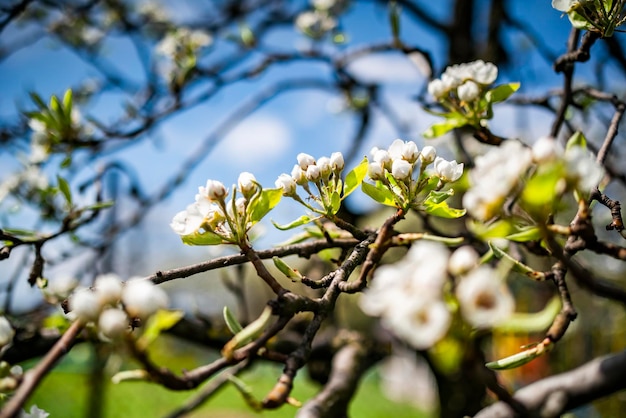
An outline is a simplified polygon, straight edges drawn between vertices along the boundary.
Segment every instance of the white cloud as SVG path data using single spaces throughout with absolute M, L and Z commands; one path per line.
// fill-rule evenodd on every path
M 263 115 L 265 116 L 253 116 L 241 122 L 232 132 L 227 135 L 221 143 L 216 155 L 220 155 L 245 165 L 261 161 L 265 162 L 279 160 L 289 148 L 292 141 L 291 134 L 288 126 L 279 119 L 271 116 Z
M 379 54 L 375 55 L 368 55 L 355 61 L 349 65 L 348 69 L 358 77 L 367 82 L 382 82 L 382 81 L 394 83 L 416 83 L 423 79 L 417 67 L 408 59 L 402 56 L 386 54 Z

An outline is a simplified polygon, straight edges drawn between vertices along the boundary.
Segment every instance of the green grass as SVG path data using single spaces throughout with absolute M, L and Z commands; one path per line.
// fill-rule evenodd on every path
M 90 376 L 83 371 L 88 369 L 90 354 L 81 347 L 75 347 L 72 353 L 51 373 L 46 377 L 28 402 L 27 411 L 33 403 L 50 413 L 50 418 L 82 418 L 86 416 L 87 400 L 91 390 Z M 191 398 L 199 390 L 180 392 L 170 391 L 155 384 L 143 382 L 124 382 L 116 385 L 106 379 L 102 396 L 102 404 L 103 418 L 163 417 Z M 372 418 L 393 416 L 397 418 L 424 417 L 425 415 L 413 407 L 392 402 L 384 397 L 379 390 L 377 373 L 373 372 L 367 375 L 350 407 L 350 416 L 361 418 Z M 262 417 L 272 418 L 293 417 L 297 410 L 294 406 L 286 405 L 276 410 L 264 411 L 258 414 L 249 409 L 243 401 L 241 396 L 231 385 L 227 385 L 224 389 L 187 417 L 235 418 Z M 280 367 L 269 365 L 261 365 L 240 376 L 252 389 L 256 398 L 262 399 L 275 383 L 281 371 Z M 319 389 L 318 385 L 309 381 L 306 376 L 306 372 L 302 371 L 298 377 L 292 393 L 293 397 L 303 402 L 314 396 Z M 180 369 L 167 363 L 174 370 Z

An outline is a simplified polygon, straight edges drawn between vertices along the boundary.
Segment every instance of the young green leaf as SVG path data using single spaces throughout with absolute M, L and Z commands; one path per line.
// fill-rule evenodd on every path
M 436 203 L 428 199 L 420 205 L 426 213 L 442 218 L 453 219 L 459 218 L 465 215 L 466 211 L 465 209 L 460 209 L 450 208 L 446 202 Z
M 569 138 L 566 144 L 566 150 L 568 150 L 573 147 L 577 146 L 581 147 L 585 149 L 587 148 L 587 140 L 583 133 L 579 131 L 577 131 Z
M 243 328 L 234 315 L 227 306 L 224 306 L 223 312 L 223 316 L 226 324 L 229 329 L 233 335 L 235 335 L 240 332 Z
M 443 135 L 451 130 L 468 124 L 468 120 L 463 116 L 459 116 L 454 118 L 450 118 L 442 122 L 436 123 L 434 124 L 423 133 L 423 137 L 430 139 L 438 137 Z
M 216 245 L 224 243 L 224 241 L 222 237 L 210 231 L 206 231 L 202 233 L 196 233 L 183 236 L 181 238 L 184 244 L 196 246 L 197 245 Z
M 273 260 L 274 264 L 281 273 L 282 273 L 293 282 L 299 282 L 304 277 L 296 270 L 291 267 L 283 260 L 280 257 L 274 256 L 272 260 Z
M 352 170 L 346 175 L 345 182 L 342 199 L 344 199 L 349 195 L 361 184 L 367 173 L 368 165 L 368 161 L 365 157 L 359 164 L 359 165 Z
M 512 241 L 521 242 L 534 241 L 538 240 L 542 238 L 542 234 L 540 228 L 533 226 L 529 226 L 527 227 L 521 228 L 519 232 L 514 233 L 507 236 L 505 238 Z
M 375 185 L 365 182 L 361 182 L 361 188 L 363 192 L 376 201 L 382 204 L 387 206 L 398 207 L 398 203 L 396 201 L 396 196 L 380 182 Z
M 180 310 L 176 310 L 170 311 L 161 309 L 148 319 L 144 332 L 136 344 L 142 349 L 146 348 L 160 335 L 162 331 L 168 330 L 181 320 L 184 316 L 184 311 Z
M 273 189 L 263 189 L 261 193 L 254 196 L 248 208 L 249 214 L 249 221 L 254 224 L 261 220 L 265 215 L 279 203 L 282 197 L 282 188 L 275 188 Z
M 488 103 L 496 103 L 504 101 L 514 93 L 520 88 L 520 83 L 518 82 L 511 83 L 500 85 L 490 90 L 486 93 L 485 97 Z
M 60 190 L 67 202 L 69 207 L 72 207 L 72 196 L 70 187 L 68 182 L 62 177 L 58 175 L 57 176 L 58 188 Z
M 235 350 L 253 340 L 262 334 L 265 329 L 269 326 L 272 316 L 273 309 L 267 305 L 259 317 L 244 328 L 225 344 L 222 350 L 222 355 L 226 358 L 231 358 Z
M 280 225 L 276 223 L 273 220 L 272 222 L 275 227 L 280 230 L 287 230 L 295 228 L 306 224 L 314 220 L 315 219 L 319 219 L 319 217 L 315 218 L 311 218 L 310 216 L 306 215 L 302 215 L 297 219 L 288 224 L 284 225 Z

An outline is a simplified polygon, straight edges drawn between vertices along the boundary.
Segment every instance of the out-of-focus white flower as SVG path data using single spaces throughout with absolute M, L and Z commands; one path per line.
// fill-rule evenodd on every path
M 275 182 L 275 186 L 278 188 L 281 188 L 284 196 L 291 196 L 295 195 L 296 191 L 297 184 L 295 180 L 290 175 L 283 173 L 278 178 Z
M 547 162 L 552 161 L 559 157 L 563 154 L 563 149 L 558 143 L 555 138 L 548 136 L 544 136 L 536 140 L 532 147 L 532 154 L 533 160 L 537 163 L 543 163 Z
M 187 28 L 178 28 L 177 30 L 168 33 L 157 45 L 155 50 L 159 54 L 170 58 L 174 60 L 180 59 L 182 54 L 194 53 L 200 49 L 209 45 L 212 43 L 212 36 L 204 31 L 198 30 L 190 30 Z
M 315 39 L 322 38 L 325 34 L 334 29 L 337 25 L 336 19 L 327 13 L 315 10 L 316 11 L 306 11 L 299 14 L 295 21 L 295 24 L 298 29 L 305 34 Z
M 322 172 L 319 166 L 315 165 L 309 165 L 307 169 L 306 170 L 306 179 L 312 182 L 316 182 L 320 180 L 322 176 Z
M 238 213 L 237 214 L 238 217 L 243 217 L 245 214 L 247 204 L 247 200 L 243 197 L 240 197 L 235 200 L 234 210 Z M 233 214 L 233 209 L 232 200 L 227 206 L 227 211 L 228 215 L 232 220 L 236 217 L 234 212 Z
M 448 161 L 440 157 L 436 157 L 434 164 L 435 174 L 444 182 L 453 182 L 457 180 L 462 176 L 463 172 L 464 164 L 462 163 L 460 164 L 455 161 L 457 160 Z
M 456 293 L 463 316 L 472 326 L 479 328 L 491 327 L 505 320 L 514 312 L 515 306 L 515 302 L 505 283 L 500 279 L 495 271 L 490 267 L 483 265 L 472 271 L 461 279 L 456 289 Z
M 459 99 L 466 102 L 470 102 L 474 100 L 479 96 L 480 90 L 478 86 L 475 82 L 469 80 L 460 85 L 457 89 L 457 95 Z
M 383 318 L 383 322 L 398 336 L 417 349 L 426 349 L 431 347 L 445 336 L 449 328 L 451 321 L 451 315 L 447 307 L 443 301 L 434 300 L 432 301 L 410 300 L 405 301 L 395 309 L 391 311 L 389 315 Z
M 254 193 L 258 186 L 257 181 L 255 177 L 252 173 L 246 172 L 242 172 L 238 178 L 238 183 L 240 191 L 247 197 Z
M 50 414 L 44 410 L 39 408 L 35 405 L 31 406 L 30 412 L 26 413 L 25 411 L 21 411 L 18 417 L 19 418 L 45 418 L 49 417 Z
M 444 83 L 441 79 L 435 79 L 430 81 L 428 85 L 428 93 L 436 99 L 440 99 L 446 97 L 449 91 L 449 84 Z
M 0 347 L 3 347 L 11 343 L 15 334 L 15 331 L 6 317 L 0 315 Z
M 150 281 L 144 279 L 137 278 L 127 281 L 124 287 L 122 295 L 122 301 L 125 309 L 129 316 L 138 318 L 145 320 L 159 310 L 167 308 L 168 304 L 168 298 L 163 289 L 155 285 Z
M 428 165 L 435 161 L 436 157 L 436 149 L 433 147 L 428 145 L 423 148 L 420 154 L 420 158 L 422 162 L 424 165 Z
M 568 13 L 580 7 L 586 3 L 593 3 L 593 0 L 552 0 L 552 7 L 557 10 Z
M 72 294 L 69 300 L 69 306 L 70 310 L 76 317 L 78 319 L 85 323 L 97 320 L 99 314 L 101 310 L 102 305 L 97 295 L 92 291 L 88 289 L 81 289 Z
M 460 247 L 451 254 L 448 264 L 448 271 L 453 275 L 459 276 L 465 274 L 476 266 L 479 260 L 479 256 L 475 249 L 472 246 L 466 245 Z
M 124 333 L 129 329 L 129 319 L 127 315 L 123 310 L 115 308 L 104 310 L 100 315 L 98 322 L 98 330 L 107 338 L 112 339 L 116 339 L 124 335 Z
M 75 277 L 68 275 L 62 275 L 48 281 L 48 284 L 44 291 L 46 294 L 56 299 L 54 302 L 63 300 L 70 296 L 71 292 L 78 286 L 78 281 Z
M 475 158 L 475 166 L 470 173 L 472 186 L 463 197 L 463 205 L 474 218 L 485 221 L 496 215 L 502 208 L 502 203 L 518 183 L 530 166 L 532 159 L 531 151 L 517 141 L 505 141 L 501 146 L 493 148 L 486 154 Z
M 101 304 L 115 304 L 119 302 L 122 294 L 123 285 L 119 277 L 116 274 L 111 273 L 100 275 L 95 279 L 94 286 L 95 292 Z
M 391 172 L 394 177 L 399 180 L 404 180 L 410 177 L 412 168 L 412 164 L 405 160 L 401 159 L 397 159 L 393 161 L 392 168 Z
M 345 164 L 343 156 L 341 152 L 335 152 L 331 154 L 330 159 L 330 163 L 331 167 L 335 172 L 339 172 L 343 170 Z
M 199 186 L 199 194 L 207 199 L 212 202 L 217 202 L 223 200 L 227 196 L 228 192 L 224 184 L 216 180 L 207 180 L 206 187 Z
M 301 169 L 306 171 L 307 169 L 310 165 L 315 165 L 316 161 L 314 157 L 308 154 L 304 153 L 299 153 L 296 158 Z
M 497 79 L 498 73 L 498 68 L 494 64 L 489 62 L 487 63 L 481 60 L 479 60 L 469 64 L 470 67 L 471 79 L 477 83 L 481 84 L 486 85 L 492 84 Z
M 587 192 L 598 186 L 605 174 L 604 168 L 599 164 L 588 150 L 578 146 L 574 146 L 565 152 L 565 158 L 567 169 L 567 175 L 569 180 L 575 182 L 576 189 L 580 191 Z
M 316 10 L 324 11 L 335 14 L 341 13 L 348 5 L 348 0 L 311 0 L 310 3 Z

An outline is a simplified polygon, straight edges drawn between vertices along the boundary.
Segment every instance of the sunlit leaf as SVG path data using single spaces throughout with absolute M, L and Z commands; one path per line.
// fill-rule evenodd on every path
M 566 144 L 566 150 L 570 150 L 569 149 L 576 146 L 581 147 L 585 149 L 587 148 L 587 140 L 585 136 L 582 132 L 578 131 L 577 131 L 569 138 Z
M 263 189 L 262 192 L 255 197 L 248 208 L 249 214 L 249 219 L 253 224 L 259 221 L 272 209 L 279 203 L 282 197 L 282 188 L 275 188 L 273 189 Z
M 486 93 L 485 97 L 488 103 L 496 103 L 504 101 L 514 93 L 520 88 L 520 83 L 518 82 L 511 83 L 500 85 L 490 90 Z
M 215 245 L 222 244 L 224 241 L 222 237 L 214 233 L 209 231 L 204 231 L 206 232 L 192 234 L 180 237 L 184 244 L 191 245 Z
M 509 317 L 506 321 L 495 326 L 495 330 L 506 333 L 518 333 L 525 334 L 541 332 L 548 328 L 560 311 L 562 304 L 559 296 L 554 296 L 546 305 L 543 310 L 535 313 L 515 313 Z
M 365 157 L 359 164 L 346 175 L 344 188 L 343 193 L 343 199 L 349 195 L 361 184 L 367 173 L 368 167 L 368 161 Z
M 443 218 L 451 219 L 455 219 L 461 217 L 465 215 L 466 211 L 465 209 L 460 209 L 450 208 L 446 202 L 436 203 L 427 199 L 426 201 L 422 203 L 423 210 L 427 213 L 431 215 Z
M 361 188 L 364 193 L 376 201 L 384 205 L 395 207 L 398 207 L 398 203 L 396 201 L 396 196 L 387 188 L 381 183 L 377 183 L 377 185 L 373 185 L 366 182 L 361 182 Z
M 531 226 L 523 228 L 518 232 L 514 233 L 507 236 L 505 238 L 512 241 L 520 242 L 535 241 L 541 239 L 542 237 L 541 229 L 535 226 Z
M 159 310 L 149 318 L 145 327 L 143 334 L 137 342 L 138 346 L 142 349 L 146 348 L 160 335 L 162 331 L 168 330 L 181 320 L 184 316 L 184 311 L 180 310 Z
M 427 129 L 422 135 L 426 138 L 435 138 L 443 135 L 451 130 L 468 124 L 467 119 L 463 117 L 454 118 L 448 119 L 442 122 L 436 123 Z
M 275 227 L 280 230 L 287 230 L 295 228 L 306 224 L 312 221 L 314 219 L 307 215 L 302 215 L 297 219 L 288 224 L 282 225 L 277 224 L 273 220 L 272 222 Z

